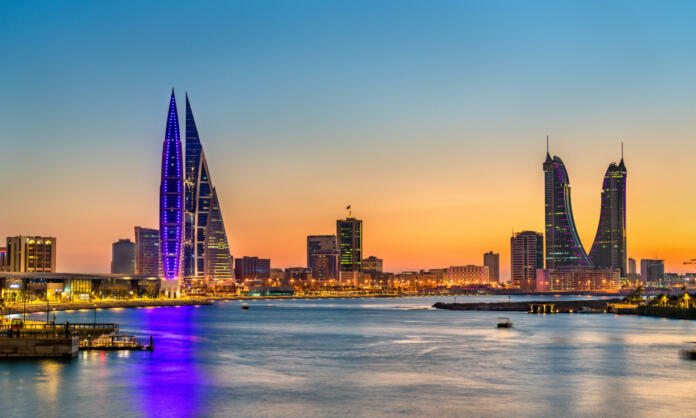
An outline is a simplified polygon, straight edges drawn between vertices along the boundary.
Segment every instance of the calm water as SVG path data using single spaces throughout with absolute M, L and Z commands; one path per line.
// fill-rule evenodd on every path
M 696 363 L 678 359 L 682 342 L 696 339 L 696 322 L 608 315 L 537 315 L 510 313 L 514 329 L 495 329 L 495 312 L 460 312 L 409 309 L 453 298 L 428 298 L 270 301 L 252 301 L 250 311 L 240 310 L 240 302 L 222 302 L 204 307 L 99 310 L 97 321 L 121 323 L 121 330 L 142 336 L 155 335 L 156 352 L 82 352 L 74 361 L 8 362 L 0 363 L 0 416 L 374 416 L 397 415 L 445 416 L 696 416 Z M 58 321 L 92 322 L 92 311 L 58 313 Z M 457 297 L 458 301 L 507 300 L 507 297 Z

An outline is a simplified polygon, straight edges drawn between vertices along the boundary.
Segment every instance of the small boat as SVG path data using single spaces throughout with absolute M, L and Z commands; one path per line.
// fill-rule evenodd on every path
M 696 342 L 689 342 L 689 347 L 684 349 L 680 350 L 680 357 L 687 360 L 696 360 Z
M 506 317 L 499 317 L 498 320 L 497 327 L 500 328 L 511 328 L 512 326 L 512 322 Z
M 247 304 L 243 304 L 241 307 L 242 310 L 247 310 L 249 309 L 249 305 Z

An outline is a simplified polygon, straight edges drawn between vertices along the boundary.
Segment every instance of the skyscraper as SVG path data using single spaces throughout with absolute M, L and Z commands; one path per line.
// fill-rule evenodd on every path
M 339 266 L 339 280 L 343 283 L 348 285 L 350 281 L 353 285 L 357 285 L 358 274 L 361 269 L 362 249 L 362 221 L 350 216 L 344 220 L 337 220 L 337 234 Z
M 233 260 L 230 254 L 226 233 L 215 187 L 212 191 L 212 196 L 205 234 L 204 251 L 204 266 L 205 278 L 211 280 L 225 280 L 234 279 L 234 273 Z
M 206 158 L 202 147 L 189 100 L 186 94 L 186 115 L 185 202 L 184 266 L 184 276 L 189 277 L 194 277 L 210 279 L 232 278 L 232 262 L 225 228 L 217 197 L 212 195 L 214 189 L 210 176 Z M 216 254 L 206 257 L 206 252 L 209 247 L 206 243 L 206 239 L 208 233 L 214 234 L 212 249 Z M 210 218 L 215 216 L 215 222 L 209 227 Z M 211 204 L 215 199 L 216 205 Z M 229 273 L 224 273 L 229 269 Z
M 487 266 L 489 270 L 489 274 L 490 282 L 499 283 L 499 254 L 489 251 L 483 255 L 484 266 Z
M 589 255 L 592 262 L 595 266 L 605 268 L 615 268 L 620 270 L 621 277 L 626 277 L 627 246 L 626 225 L 626 181 L 627 171 L 622 158 L 618 165 L 612 162 L 606 171 L 602 187 L 600 217 L 594 242 Z
M 134 229 L 135 240 L 137 253 L 136 258 L 136 270 L 137 274 L 142 275 L 157 277 L 161 276 L 161 264 L 160 251 L 159 230 L 155 229 L 147 228 L 136 226 Z
M 161 261 L 164 278 L 169 281 L 179 279 L 181 275 L 180 262 L 182 258 L 183 220 L 184 203 L 183 198 L 183 177 L 182 150 L 178 122 L 178 116 L 173 88 L 172 90 L 163 146 L 160 194 L 160 241 Z
M 543 269 L 544 248 L 542 234 L 532 231 L 525 231 L 515 234 L 511 238 L 511 280 L 514 286 L 518 287 L 524 290 L 536 290 L 537 269 Z
M 252 257 L 244 256 L 235 260 L 235 274 L 237 282 L 242 282 L 245 280 L 268 280 L 271 276 L 270 259 L 261 259 L 257 257 Z
M 545 177 L 545 215 L 546 249 L 546 269 L 553 269 L 565 267 L 588 266 L 592 264 L 583 247 L 579 238 L 573 217 L 569 182 L 569 178 L 565 167 L 561 159 L 555 155 L 552 159 L 547 150 L 546 161 L 542 164 Z
M 119 239 L 118 241 L 112 244 L 112 251 L 111 274 L 135 274 L 137 269 L 136 262 L 137 259 L 136 254 L 136 244 L 129 239 Z

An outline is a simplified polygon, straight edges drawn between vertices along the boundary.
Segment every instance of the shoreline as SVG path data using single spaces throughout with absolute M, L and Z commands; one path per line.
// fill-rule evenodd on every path
M 49 305 L 50 311 L 65 311 L 102 309 L 121 308 L 138 308 L 161 307 L 189 306 L 204 305 L 212 305 L 213 302 L 207 298 L 195 299 L 155 299 L 135 300 L 113 301 L 83 302 L 57 303 Z M 45 313 L 47 305 L 45 304 L 27 304 L 25 309 L 24 305 L 14 305 L 10 307 L 6 307 L 2 312 L 3 316 L 27 313 L 36 313 L 40 312 Z

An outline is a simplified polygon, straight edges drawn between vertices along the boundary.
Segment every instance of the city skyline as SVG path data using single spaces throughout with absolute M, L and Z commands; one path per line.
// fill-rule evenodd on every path
M 562 157 L 573 182 L 573 209 L 580 239 L 587 251 L 595 236 L 600 207 L 600 178 L 624 141 L 632 177 L 627 192 L 628 257 L 665 259 L 666 271 L 685 272 L 692 269 L 680 263 L 696 256 L 692 238 L 696 225 L 690 216 L 694 181 L 689 158 L 696 150 L 691 119 L 694 84 L 688 70 L 696 58 L 689 44 L 695 31 L 684 19 L 694 8 L 686 3 L 669 9 L 629 7 L 630 14 L 597 13 L 596 5 L 586 4 L 569 11 L 552 5 L 496 9 L 487 5 L 440 5 L 425 11 L 415 4 L 402 8 L 397 24 L 390 6 L 376 6 L 367 22 L 350 16 L 350 6 L 287 6 L 269 11 L 278 27 L 271 29 L 254 6 L 233 11 L 219 4 L 213 24 L 232 17 L 246 43 L 234 42 L 235 37 L 198 25 L 179 35 L 165 29 L 187 19 L 167 19 L 167 8 L 157 2 L 143 6 L 143 13 L 164 17 L 154 22 L 136 18 L 128 24 L 112 20 L 109 9 L 89 9 L 72 4 L 50 11 L 58 19 L 36 19 L 24 5 L 1 5 L 0 22 L 8 35 L 0 38 L 8 59 L 3 78 L 6 94 L 0 101 L 3 152 L 0 158 L 4 173 L 23 173 L 7 187 L 13 203 L 0 209 L 0 236 L 36 234 L 59 237 L 58 271 L 108 272 L 112 242 L 131 233 L 134 224 L 157 228 L 159 145 L 163 123 L 163 97 L 172 86 L 193 96 L 208 163 L 212 167 L 232 254 L 268 257 L 278 267 L 304 266 L 306 235 L 330 234 L 348 202 L 365 224 L 364 253 L 381 257 L 388 272 L 480 263 L 482 251 L 500 252 L 502 279 L 509 278 L 509 231 L 543 231 L 543 176 L 539 169 L 546 134 L 551 136 L 551 152 Z M 167 58 L 185 50 L 205 66 L 171 65 Z M 133 42 L 96 30 L 106 22 Z M 64 15 L 86 18 L 79 26 L 68 27 Z M 113 54 L 79 54 L 96 46 Z M 489 16 L 485 25 L 467 20 L 467 16 Z M 39 40 L 56 37 L 50 49 Z M 293 21 L 305 15 L 300 31 Z M 678 188 L 670 178 L 684 179 Z

